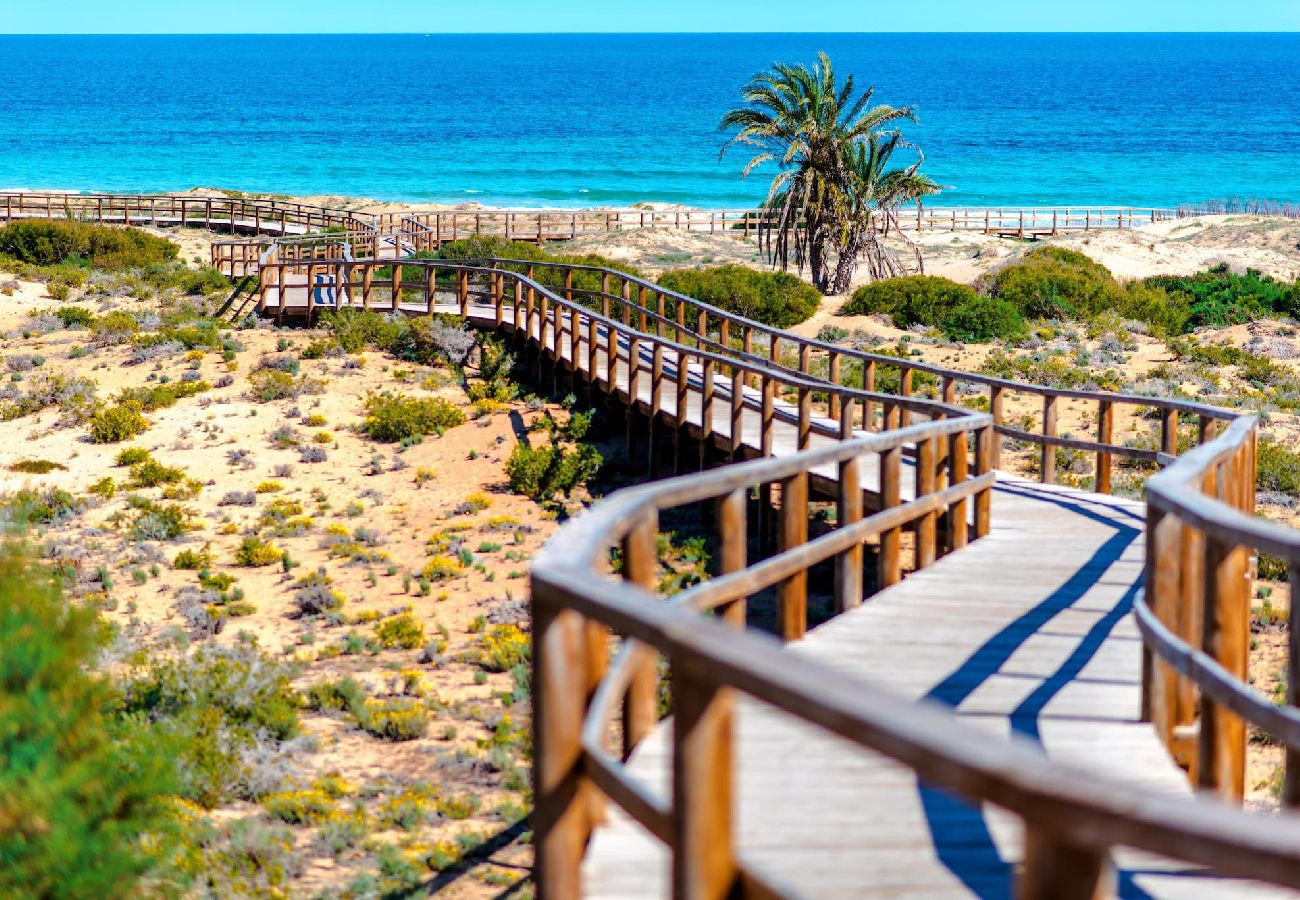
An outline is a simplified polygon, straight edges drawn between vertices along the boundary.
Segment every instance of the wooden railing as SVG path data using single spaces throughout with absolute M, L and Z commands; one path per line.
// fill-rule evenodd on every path
M 965 725 L 936 704 L 909 702 L 800 656 L 783 654 L 771 639 L 743 631 L 745 597 L 770 584 L 797 597 L 812 563 L 861 552 L 862 543 L 878 535 L 883 559 L 889 531 L 988 487 L 983 475 L 957 480 L 942 491 L 918 488 L 917 499 L 857 520 L 839 521 L 835 529 L 808 543 L 801 480 L 815 467 L 878 453 L 886 485 L 899 475 L 894 460 L 903 447 L 978 433 L 977 447 L 988 443 L 991 421 L 984 415 L 920 425 L 778 460 L 764 460 L 620 491 L 561 529 L 532 565 L 535 747 L 535 874 L 541 898 L 573 898 L 581 893 L 580 868 L 586 844 L 607 803 L 615 804 L 671 850 L 673 897 L 780 896 L 785 888 L 765 878 L 761 859 L 741 859 L 736 849 L 734 708 L 742 694 L 910 767 L 924 782 L 978 803 L 991 803 L 1020 817 L 1025 827 L 1025 854 L 1017 896 L 1029 898 L 1091 897 L 1103 891 L 1110 848 L 1127 846 L 1208 867 L 1212 871 L 1300 888 L 1300 820 L 1288 815 L 1264 821 L 1221 803 L 1160 795 L 1048 760 L 1036 746 Z M 666 510 L 715 501 L 717 575 L 667 602 L 655 594 L 657 521 Z M 637 779 L 624 764 L 655 723 L 658 659 L 667 659 L 672 712 L 669 795 Z M 784 540 L 776 554 L 754 563 L 747 558 L 748 500 L 755 488 L 776 482 L 793 509 L 782 508 Z M 620 570 L 612 576 L 610 558 L 619 550 Z
M 730 348 L 752 357 L 765 359 L 770 365 L 841 386 L 852 386 L 871 393 L 882 383 L 896 385 L 899 397 L 925 395 L 949 405 L 961 405 L 964 397 L 975 408 L 990 411 L 998 436 L 1038 446 L 1037 473 L 1042 483 L 1057 483 L 1057 447 L 1092 453 L 1094 490 L 1110 494 L 1114 460 L 1120 458 L 1155 467 L 1172 461 L 1178 451 L 1180 423 L 1189 418 L 1197 421 L 1196 442 L 1212 439 L 1220 423 L 1236 419 L 1238 412 L 1189 401 L 1130 394 L 1047 387 L 943 367 L 895 356 L 873 353 L 801 336 L 731 313 L 617 270 L 555 263 L 480 259 L 479 264 L 536 273 L 553 273 L 551 281 L 565 284 L 566 296 L 608 309 L 610 304 L 652 327 L 659 335 L 671 333 L 676 339 L 709 340 L 714 349 Z M 1116 440 L 1115 415 L 1126 408 L 1140 415 L 1159 418 L 1159 446 L 1131 447 Z M 1095 439 L 1063 436 L 1059 428 L 1060 407 L 1071 401 L 1084 401 L 1095 408 Z M 1036 431 L 1017 427 L 1007 417 L 1007 402 L 1017 397 L 1032 398 L 1037 407 Z M 866 431 L 909 424 L 905 410 L 896 423 L 886 421 L 875 406 L 866 407 L 861 427 Z M 598 287 L 584 289 L 574 283 L 583 277 L 600 282 Z M 993 467 L 1001 466 L 1001 443 L 993 446 Z
M 488 235 L 539 244 L 555 240 L 569 240 L 587 234 L 631 229 L 664 228 L 712 233 L 737 232 L 746 237 L 777 218 L 774 212 L 750 209 L 697 210 L 591 209 L 585 210 L 507 209 L 392 213 L 379 216 L 379 227 L 386 232 L 401 229 L 403 221 L 416 221 L 430 231 L 431 248 L 466 237 Z M 977 231 L 1032 236 L 1064 232 L 1132 228 L 1177 216 L 1176 210 L 1167 208 L 1103 207 L 989 208 L 926 206 L 900 210 L 898 225 L 906 230 Z
M 144 226 L 187 225 L 242 233 L 285 235 L 328 229 L 361 230 L 373 227 L 372 216 L 281 200 L 231 197 L 180 197 L 165 195 L 132 195 L 0 192 L 0 215 L 6 222 L 27 218 L 58 218 L 99 223 Z
M 1282 800 L 1287 807 L 1300 807 L 1300 662 L 1300 632 L 1292 611 L 1289 623 L 1284 699 L 1280 705 L 1250 685 L 1248 667 L 1255 554 L 1267 553 L 1280 558 L 1289 570 L 1292 586 L 1300 582 L 1300 532 L 1255 517 L 1256 420 L 1246 415 L 1234 422 L 1222 435 L 1185 455 L 1148 483 L 1146 594 L 1135 605 L 1138 624 L 1150 653 L 1144 661 L 1144 708 L 1171 753 L 1185 765 L 1198 784 L 1232 800 L 1240 800 L 1245 790 L 1247 725 L 1253 725 L 1286 748 Z

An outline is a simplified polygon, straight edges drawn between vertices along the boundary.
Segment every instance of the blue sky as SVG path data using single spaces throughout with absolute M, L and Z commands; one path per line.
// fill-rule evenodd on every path
M 346 0 L 100 0 L 65 0 L 59 3 L 21 3 L 17 0 L 0 0 L 0 31 L 7 33 L 146 33 L 457 32 L 882 31 L 1300 31 L 1300 0 L 945 0 L 930 0 L 922 4 L 878 4 L 868 0 L 821 0 L 809 5 L 781 0 L 464 0 L 385 0 L 372 4 Z

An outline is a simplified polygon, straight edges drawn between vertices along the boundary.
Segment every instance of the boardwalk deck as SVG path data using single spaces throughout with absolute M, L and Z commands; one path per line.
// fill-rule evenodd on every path
M 952 708 L 960 719 L 996 734 L 1018 733 L 1039 742 L 1048 756 L 1153 791 L 1189 796 L 1188 779 L 1167 755 L 1151 725 L 1139 721 L 1141 645 L 1131 614 L 1132 599 L 1142 590 L 1144 506 L 1137 502 L 1003 477 L 994 492 L 991 533 L 814 630 L 786 652 L 818 660 L 850 681 L 881 685 L 909 699 L 934 701 Z M 740 699 L 736 740 L 738 848 L 741 859 L 793 895 L 816 896 L 1010 897 L 1023 846 L 1016 820 L 1005 813 L 972 807 L 925 786 L 907 769 L 748 698 Z M 612 806 L 585 856 L 583 875 L 586 896 L 608 898 L 659 897 L 668 895 L 668 851 Z M 1284 891 L 1247 882 L 1226 880 L 1144 854 L 1116 853 L 1116 892 L 1125 897 L 1291 896 Z M 629 767 L 662 794 L 668 792 L 670 720 L 639 746 Z M 677 416 L 674 357 L 666 353 L 661 415 L 700 433 L 702 371 L 691 365 L 686 409 Z M 759 453 L 759 395 L 746 388 L 738 442 L 742 456 Z M 779 456 L 796 453 L 797 408 L 778 401 L 772 453 Z M 717 383 L 710 431 L 722 447 L 731 445 L 732 414 L 728 384 Z M 468 317 L 481 325 L 511 323 L 512 309 L 470 304 Z M 642 347 L 637 403 L 651 407 L 650 349 Z M 813 419 L 812 446 L 838 440 L 838 422 Z M 861 461 L 864 490 L 877 489 L 874 456 Z M 285 286 L 289 307 L 305 305 L 305 284 Z M 317 304 L 333 305 L 333 289 L 326 283 L 317 287 Z M 627 394 L 627 365 L 616 367 L 616 393 Z M 608 361 L 599 357 L 596 382 L 608 384 Z M 459 305 L 440 303 L 436 311 L 459 311 Z M 833 483 L 834 469 L 816 475 Z
M 1168 757 L 1149 724 L 1138 721 L 1141 644 L 1129 611 L 1134 594 L 1141 589 L 1143 506 L 1139 503 L 1004 477 L 995 491 L 991 534 L 812 631 L 787 652 L 815 659 L 851 679 L 882 685 L 913 700 L 928 699 L 951 706 L 964 721 L 1001 735 L 1016 731 L 1040 742 L 1048 756 L 1152 790 L 1188 795 L 1187 779 Z M 738 846 L 741 858 L 796 894 L 812 897 L 1009 897 L 1023 845 L 1015 819 L 991 809 L 978 810 L 919 783 L 911 771 L 746 698 L 737 713 Z M 612 899 L 667 896 L 667 851 L 615 809 L 595 835 L 584 866 L 585 896 Z M 1278 889 L 1208 877 L 1177 864 L 1130 852 L 1117 854 L 1118 894 L 1125 897 L 1292 896 Z M 668 786 L 668 722 L 632 757 L 631 770 L 663 793 Z

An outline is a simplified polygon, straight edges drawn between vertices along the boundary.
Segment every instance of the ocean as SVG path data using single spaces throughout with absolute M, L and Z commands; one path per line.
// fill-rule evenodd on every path
M 1300 35 L 677 34 L 672 35 L 0 36 L 0 187 L 145 192 L 208 186 L 299 195 L 333 193 L 406 201 L 571 207 L 658 201 L 713 207 L 749 207 L 765 194 L 763 170 L 742 182 L 743 152 L 719 160 L 718 120 L 749 77 L 774 61 L 811 62 L 819 49 L 830 53 L 839 71 L 876 86 L 879 102 L 917 105 L 920 123 L 905 130 L 926 153 L 926 172 L 951 188 L 935 202 L 956 205 L 1165 205 L 1230 198 L 1300 200 Z

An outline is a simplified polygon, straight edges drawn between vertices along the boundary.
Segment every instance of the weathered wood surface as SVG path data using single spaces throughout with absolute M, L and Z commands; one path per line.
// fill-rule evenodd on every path
M 929 698 L 951 706 L 960 718 L 996 734 L 1019 733 L 1040 741 L 1049 757 L 1155 791 L 1189 795 L 1187 778 L 1170 760 L 1150 724 L 1139 721 L 1141 646 L 1129 610 L 1143 567 L 1142 504 L 1134 502 L 1004 477 L 994 494 L 991 534 L 810 632 L 786 651 L 814 659 L 853 680 L 870 681 L 913 699 Z M 1014 818 L 992 809 L 978 810 L 919 784 L 911 771 L 744 697 L 737 708 L 735 816 L 740 860 L 803 896 L 1010 897 L 1024 839 Z M 584 864 L 584 896 L 608 898 L 668 896 L 667 851 L 611 806 L 608 820 L 596 833 Z M 1116 853 L 1117 893 L 1126 897 L 1290 896 L 1283 890 L 1211 877 L 1144 854 Z M 632 758 L 631 771 L 667 796 L 671 724 L 663 723 Z
M 953 707 L 960 718 L 997 734 L 1019 733 L 1039 740 L 1049 756 L 1150 790 L 1188 795 L 1188 780 L 1167 755 L 1152 725 L 1140 721 L 1141 643 L 1129 610 L 1141 584 L 1144 540 L 1142 503 L 1007 478 L 994 494 L 991 534 L 878 594 L 792 644 L 787 652 L 809 656 L 853 679 L 880 684 L 908 698 L 936 700 Z M 734 825 L 742 864 L 760 870 L 774 883 L 806 896 L 1010 896 L 1025 847 L 1015 818 L 992 810 L 977 810 L 918 784 L 911 771 L 747 698 L 738 698 L 736 708 Z M 732 441 L 731 379 L 715 375 L 712 414 L 705 427 L 702 366 L 688 361 L 686 407 L 679 416 L 676 395 L 677 358 L 670 350 L 661 355 L 662 388 L 657 401 L 652 392 L 654 355 L 648 340 L 636 346 L 637 377 L 628 378 L 632 338 L 620 333 L 613 390 L 696 436 L 708 432 L 719 449 L 737 446 L 753 456 L 761 452 L 762 393 L 744 385 L 738 440 Z M 597 832 L 584 862 L 584 894 L 597 897 L 656 897 L 670 894 L 669 853 L 611 804 L 605 804 L 608 820 Z M 1285 891 L 1211 877 L 1146 855 L 1119 851 L 1115 884 L 1121 896 L 1286 896 Z M 640 743 L 631 769 L 667 796 L 673 728 L 665 722 Z M 782 457 L 799 451 L 798 405 L 778 398 L 769 452 Z M 465 311 L 479 325 L 513 326 L 514 309 L 471 302 Z M 814 447 L 838 441 L 839 422 L 814 414 L 808 445 Z M 878 460 L 873 454 L 858 463 L 858 479 L 867 493 L 879 491 Z M 610 390 L 603 325 L 597 341 L 596 389 Z M 328 308 L 339 300 L 323 270 L 315 291 L 314 305 Z M 286 306 L 306 313 L 306 283 L 285 285 Z M 439 295 L 435 312 L 460 312 L 454 295 Z M 832 486 L 842 473 L 829 466 L 814 478 Z M 585 361 L 588 320 L 581 319 L 579 356 Z M 572 357 L 567 331 L 560 340 L 560 357 Z M 913 478 L 902 478 L 903 499 L 913 496 Z M 548 328 L 542 347 L 554 353 L 554 331 Z M 278 311 L 278 288 L 268 299 L 268 313 Z M 403 312 L 426 314 L 423 300 Z

